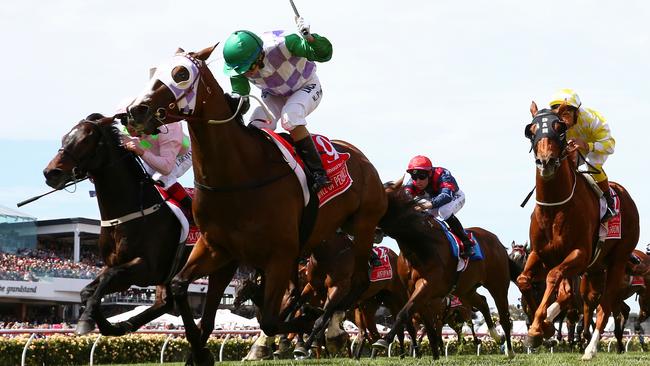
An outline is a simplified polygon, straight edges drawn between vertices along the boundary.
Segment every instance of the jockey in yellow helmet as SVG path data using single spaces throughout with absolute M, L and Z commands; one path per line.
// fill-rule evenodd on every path
M 613 199 L 609 190 L 608 178 L 602 167 L 610 154 L 614 153 L 615 141 L 611 135 L 609 127 L 604 117 L 597 111 L 582 106 L 581 101 L 576 92 L 571 89 L 559 89 L 552 97 L 549 105 L 555 113 L 564 102 L 569 108 L 559 117 L 568 125 L 567 136 L 570 151 L 579 150 L 585 157 L 586 161 L 596 169 L 599 173 L 592 173 L 593 177 L 604 194 L 608 208 L 602 219 L 604 223 L 616 214 Z

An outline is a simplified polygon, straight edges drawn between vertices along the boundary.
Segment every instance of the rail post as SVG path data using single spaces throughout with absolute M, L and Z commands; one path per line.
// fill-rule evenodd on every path
M 21 366 L 25 366 L 27 349 L 36 335 L 36 333 L 32 333 L 26 343 L 23 349 L 21 357 Z
M 219 356 L 219 362 L 223 362 L 223 353 L 224 347 L 226 343 L 229 339 L 230 338 L 230 334 L 227 334 L 225 338 L 222 342 L 220 347 Z
M 170 339 L 172 338 L 173 334 L 169 334 L 166 338 L 162 346 L 160 356 L 160 363 L 163 364 L 164 362 L 164 353 L 167 345 Z
M 90 353 L 90 363 L 89 361 L 90 366 L 93 366 L 94 362 L 94 352 L 98 343 L 102 336 L 99 334 L 92 346 Z

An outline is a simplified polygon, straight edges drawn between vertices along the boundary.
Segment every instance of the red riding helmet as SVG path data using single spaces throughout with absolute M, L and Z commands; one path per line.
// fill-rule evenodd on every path
M 430 159 L 425 156 L 421 155 L 417 155 L 410 160 L 407 168 L 407 172 L 410 172 L 416 170 L 422 170 L 431 171 L 433 168 L 433 166 L 430 160 Z

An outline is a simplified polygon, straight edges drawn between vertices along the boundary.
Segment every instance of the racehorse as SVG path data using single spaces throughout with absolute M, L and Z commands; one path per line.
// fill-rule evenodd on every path
M 566 139 L 567 125 L 558 117 L 567 107 L 563 104 L 556 115 L 549 109 L 539 110 L 533 101 L 530 110 L 534 120 L 525 127 L 525 136 L 531 141 L 536 163 L 536 205 L 531 216 L 530 232 L 531 252 L 523 272 L 518 279 L 518 285 L 526 301 L 537 310 L 528 334 L 530 344 L 535 347 L 542 343 L 542 337 L 550 337 L 553 333 L 551 322 L 558 313 L 567 306 L 574 290 L 569 281 L 564 280 L 583 274 L 581 288 L 584 304 L 584 337 L 588 340 L 591 309 L 599 304 L 596 328 L 582 359 L 591 359 L 596 353 L 596 346 L 610 314 L 618 312 L 619 297 L 617 292 L 624 275 L 625 265 L 639 238 L 639 220 L 637 208 L 627 191 L 621 185 L 609 181 L 620 200 L 620 212 L 623 219 L 621 237 L 598 244 L 600 220 L 599 210 L 599 199 L 585 177 L 577 172 L 577 164 L 571 156 L 572 152 Z M 532 280 L 537 274 L 547 271 L 545 293 L 538 304 L 532 293 Z M 562 287 L 566 296 L 556 296 L 558 287 Z
M 131 122 L 137 131 L 152 133 L 164 124 L 187 119 L 192 145 L 196 195 L 193 201 L 193 210 L 201 235 L 184 267 L 172 282 L 172 291 L 183 318 L 194 361 L 200 364 L 213 364 L 213 357 L 204 346 L 212 329 L 200 329 L 195 326 L 186 297 L 187 287 L 192 280 L 212 273 L 217 283 L 209 282 L 215 291 L 209 295 L 220 297 L 239 263 L 257 268 L 265 274 L 263 306 L 260 310 L 260 327 L 268 335 L 304 330 L 297 322 L 285 323 L 281 316 L 282 298 L 290 283 L 296 282 L 295 263 L 301 252 L 308 253 L 323 240 L 328 238 L 339 228 L 354 237 L 353 254 L 357 268 L 366 268 L 376 225 L 385 212 L 387 204 L 379 174 L 361 151 L 345 141 L 331 141 L 336 150 L 328 152 L 334 155 L 348 153 L 347 168 L 353 182 L 350 188 L 319 208 L 309 239 L 300 240 L 301 223 L 305 207 L 302 188 L 280 151 L 257 128 L 248 128 L 243 124 L 240 111 L 241 103 L 234 110 L 205 62 L 216 46 L 195 53 L 179 51 L 171 60 L 158 68 L 145 93 L 139 96 L 127 109 Z M 347 307 L 368 285 L 368 274 L 358 270 L 352 280 L 351 292 L 334 309 Z M 327 326 L 316 321 L 313 333 Z
M 77 324 L 76 333 L 83 334 L 93 331 L 95 322 L 102 334 L 118 336 L 136 330 L 141 326 L 173 309 L 173 300 L 167 296 L 169 282 L 174 272 L 174 259 L 179 248 L 181 225 L 170 208 L 166 205 L 136 156 L 121 146 L 118 129 L 113 125 L 113 119 L 94 114 L 76 124 L 63 138 L 61 148 L 43 171 L 47 185 L 60 190 L 66 183 L 90 177 L 94 184 L 102 221 L 98 245 L 105 265 L 99 275 L 81 291 L 81 300 L 85 308 Z M 156 300 L 153 306 L 126 321 L 112 324 L 107 321 L 101 309 L 100 303 L 103 295 L 128 289 L 133 285 L 144 287 L 158 285 Z M 184 261 L 189 251 L 179 261 Z
M 581 344 L 581 336 L 579 331 L 575 332 L 583 327 L 579 320 L 581 316 L 580 311 L 583 307 L 583 302 L 579 293 L 575 291 L 570 294 L 564 294 L 563 290 L 568 286 L 560 286 L 560 294 L 557 296 L 570 296 L 572 301 L 567 308 L 559 313 L 554 321 L 558 324 L 556 338 L 559 343 L 563 340 L 562 327 L 566 318 L 568 344 L 572 348 L 576 341 L 577 334 L 577 343 Z M 518 244 L 513 241 L 511 245 L 511 253 L 508 255 L 511 260 L 518 268 L 520 274 L 523 270 L 527 259 L 530 252 L 530 248 L 527 241 L 525 244 Z M 538 273 L 536 279 L 531 281 L 533 295 L 537 302 L 541 301 L 545 288 L 545 280 L 546 272 Z M 527 317 L 526 324 L 529 328 L 534 318 L 534 310 L 522 297 L 521 302 L 522 309 Z M 569 287 L 575 287 L 579 286 L 579 277 L 574 277 Z M 569 281 L 568 278 L 563 281 Z
M 510 279 L 510 264 L 505 248 L 494 234 L 478 227 L 466 229 L 477 238 L 484 256 L 483 260 L 470 263 L 466 270 L 461 273 L 457 272 L 457 258 L 453 253 L 445 232 L 440 223 L 422 211 L 419 203 L 411 198 L 402 188 L 403 179 L 397 182 L 385 184 L 389 207 L 379 226 L 386 234 L 396 240 L 403 255 L 407 258 L 411 265 L 408 287 L 413 289 L 409 300 L 397 315 L 391 331 L 381 340 L 375 343 L 374 347 L 386 348 L 405 321 L 409 321 L 416 312 L 420 314 L 430 341 L 430 346 L 434 360 L 439 357 L 438 341 L 441 336 L 442 325 L 437 326 L 443 311 L 441 306 L 443 298 L 452 293 L 461 298 L 464 303 L 478 309 L 484 316 L 494 339 L 500 340 L 491 318 L 490 311 L 485 298 L 474 290 L 482 284 L 493 297 L 499 313 L 499 319 L 504 330 L 508 357 L 514 357 L 510 337 L 511 326 L 507 296 Z
M 628 272 L 620 286 L 620 290 L 621 308 L 618 314 L 614 314 L 615 326 L 614 334 L 617 340 L 617 352 L 622 354 L 625 350 L 623 342 L 623 331 L 631 310 L 624 300 L 636 294 L 638 298 L 640 309 L 636 322 L 640 324 L 648 318 L 650 308 L 648 302 L 650 294 L 650 256 L 639 250 L 634 250 L 632 255 L 637 258 L 640 263 L 636 264 L 628 261 Z
M 297 304 L 286 304 L 283 308 L 297 308 L 305 304 L 326 309 L 328 302 L 335 301 L 345 288 L 349 286 L 355 270 L 354 259 L 350 254 L 353 243 L 347 234 L 338 233 L 331 238 L 314 249 L 312 254 L 300 268 L 301 278 L 304 284 L 300 297 L 296 299 Z M 358 347 L 355 352 L 355 358 L 360 358 L 366 338 L 371 342 L 378 340 L 380 336 L 375 323 L 375 313 L 380 305 L 385 305 L 394 317 L 408 299 L 406 287 L 399 276 L 404 260 L 387 247 L 386 254 L 392 270 L 392 277 L 385 279 L 378 279 L 372 282 L 354 305 L 354 321 L 358 328 L 359 332 L 355 343 Z M 258 281 L 247 281 L 237 290 L 236 303 L 239 304 L 246 299 L 251 299 L 259 305 L 260 297 Z M 257 344 L 258 349 L 250 351 L 256 358 L 268 356 L 274 339 L 269 337 L 266 344 Z M 302 337 L 299 333 L 294 354 L 298 357 L 303 357 L 307 355 L 312 342 L 302 342 Z M 407 329 L 411 338 L 415 340 L 416 334 L 412 324 L 407 324 Z M 403 333 L 398 333 L 402 355 L 405 355 Z M 331 343 L 331 338 L 326 337 L 327 344 Z M 364 271 L 368 273 L 367 265 Z M 331 324 L 328 330 L 335 325 Z

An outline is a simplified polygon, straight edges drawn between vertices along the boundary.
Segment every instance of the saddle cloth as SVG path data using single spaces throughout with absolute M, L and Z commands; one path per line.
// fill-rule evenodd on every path
M 199 228 L 194 225 L 190 227 L 188 219 L 182 209 L 180 203 L 171 197 L 163 187 L 156 186 L 157 190 L 168 206 L 176 216 L 181 224 L 181 231 L 179 241 L 179 243 L 184 243 L 187 245 L 194 245 L 200 236 Z M 184 188 L 193 199 L 194 193 L 194 188 Z
M 393 275 L 389 254 L 389 248 L 382 246 L 377 246 L 372 248 L 372 249 L 379 259 L 382 265 L 374 266 L 370 266 L 370 281 L 374 282 L 391 279 Z
M 343 193 L 351 187 L 353 181 L 348 171 L 346 162 L 350 157 L 350 153 L 342 153 L 338 152 L 328 138 L 324 136 L 316 134 L 311 135 L 317 150 L 320 154 L 322 163 L 328 177 L 332 183 L 330 185 L 323 188 L 317 193 L 319 200 L 319 207 L 321 207 L 330 200 Z M 290 143 L 272 130 L 265 128 L 260 128 L 275 144 L 283 155 L 285 160 L 293 170 L 301 185 L 304 199 L 304 206 L 308 204 L 310 195 L 303 161 Z
M 621 239 L 621 221 L 620 202 L 620 198 L 616 192 L 610 187 L 610 193 L 613 198 L 615 202 L 615 206 L 617 214 L 605 223 L 600 225 L 599 232 L 599 240 L 602 241 L 609 239 Z M 604 216 L 607 209 L 607 204 L 604 196 L 601 196 L 600 201 L 600 215 L 601 219 Z
M 640 286 L 645 287 L 645 280 L 643 276 L 630 276 L 630 286 Z
M 465 232 L 469 238 L 474 244 L 475 254 L 471 258 L 467 259 L 460 258 L 460 253 L 463 248 L 462 241 L 454 234 L 451 231 L 447 224 L 443 221 L 436 219 L 436 220 L 440 225 L 442 227 L 449 242 L 452 253 L 458 260 L 457 271 L 461 272 L 465 270 L 470 260 L 473 261 L 483 260 L 484 258 L 480 244 L 478 240 L 474 235 L 473 232 L 465 230 Z

